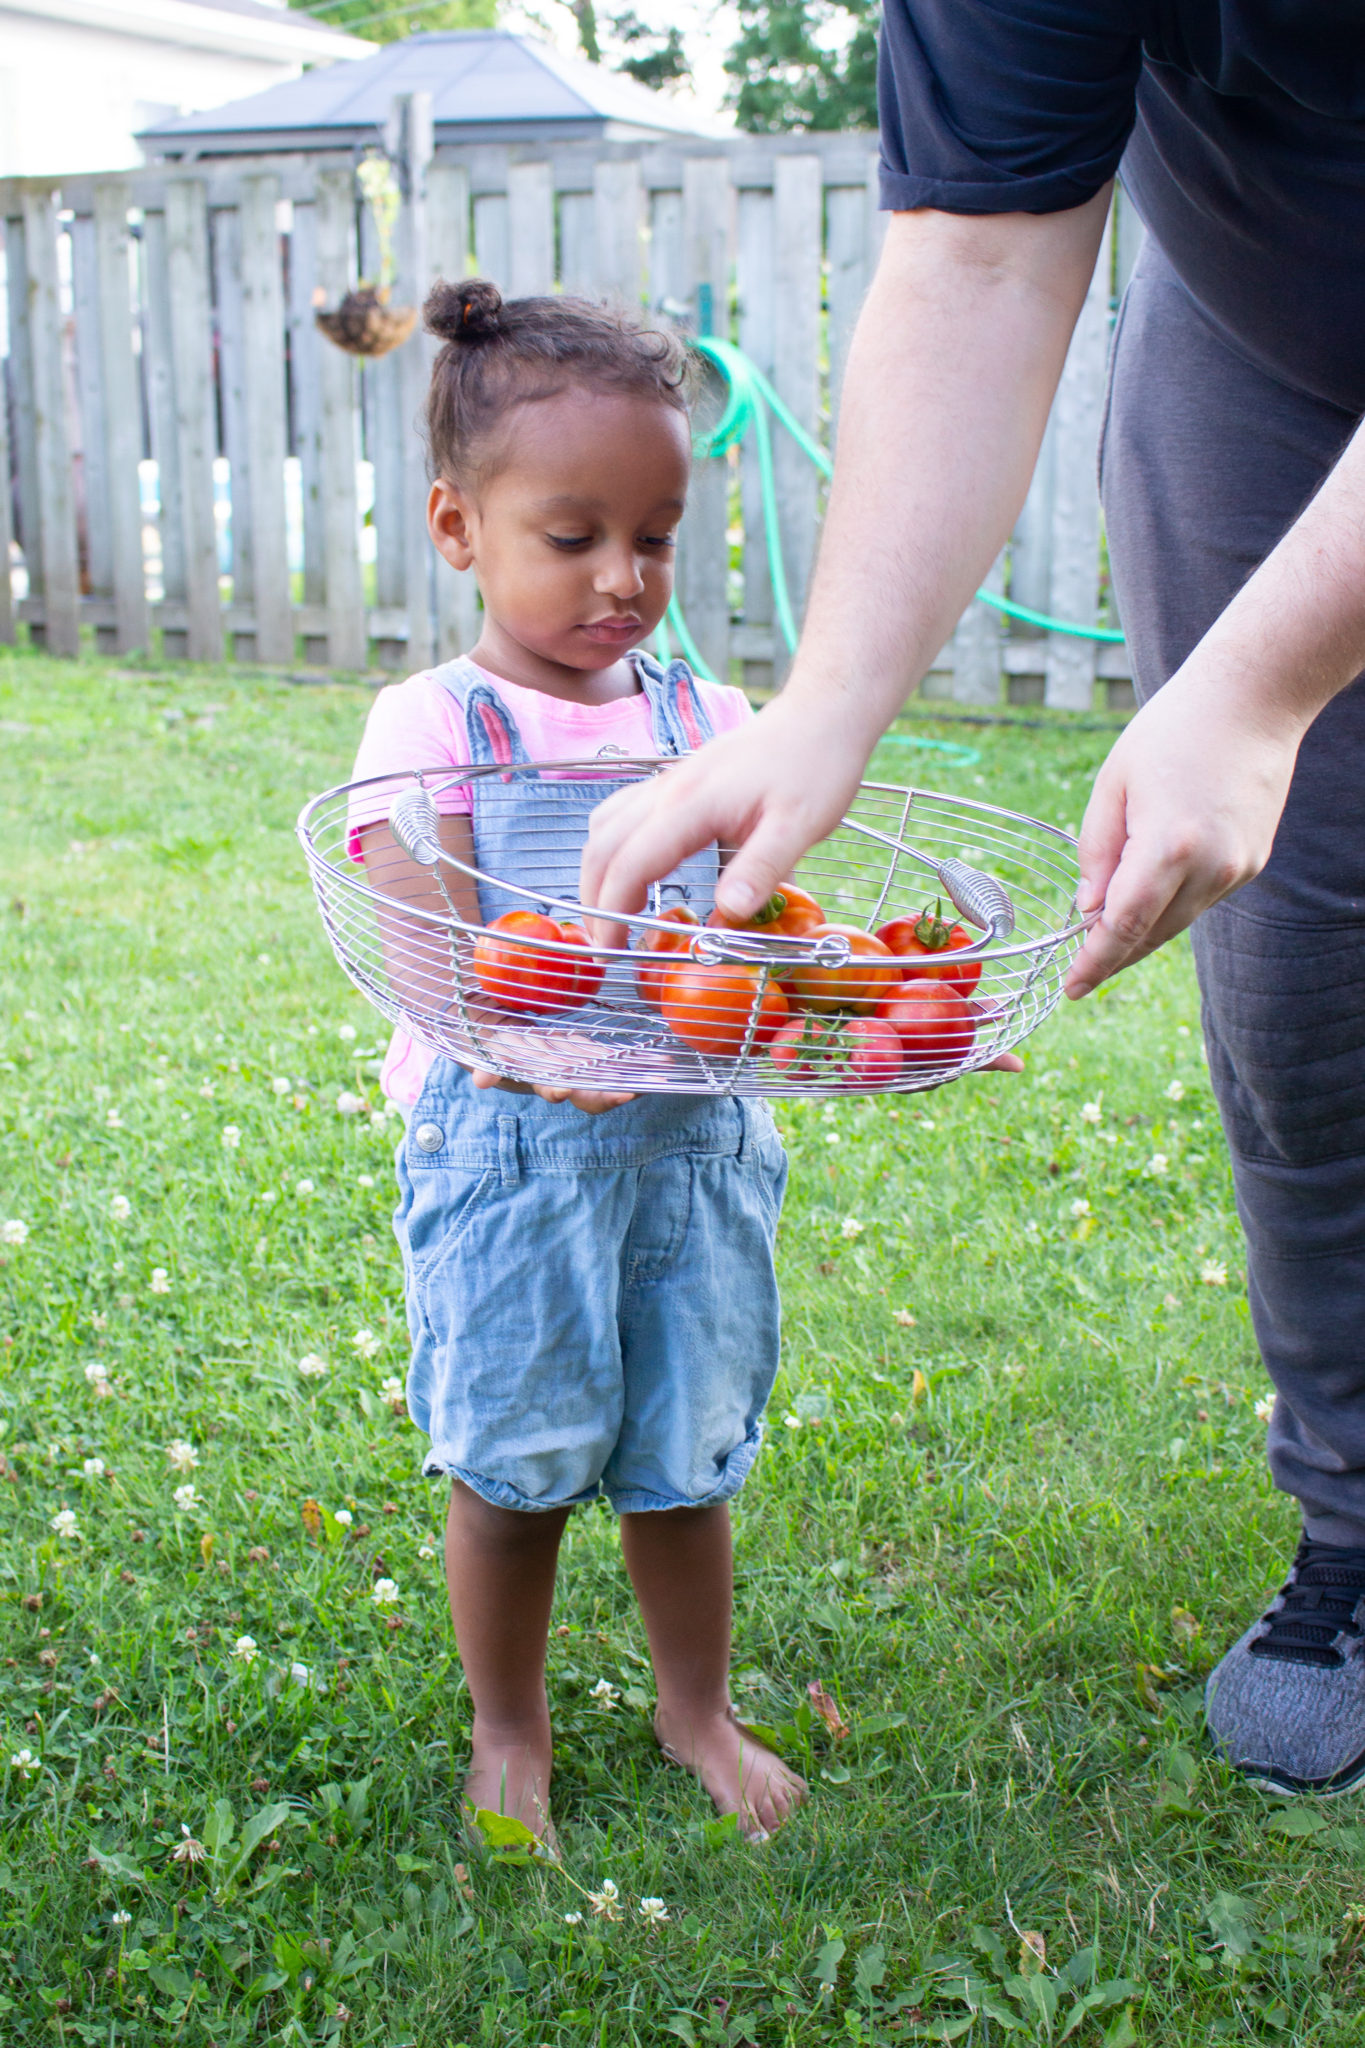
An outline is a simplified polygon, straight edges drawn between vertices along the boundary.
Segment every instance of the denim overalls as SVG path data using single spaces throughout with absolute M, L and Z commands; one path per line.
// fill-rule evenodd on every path
M 400 1203 L 394 1224 L 403 1255 L 413 1356 L 406 1390 L 410 1413 L 432 1439 L 424 1470 L 452 1475 L 493 1504 L 534 1511 L 605 1495 L 619 1512 L 707 1505 L 736 1493 L 754 1459 L 778 1358 L 780 1318 L 772 1251 L 786 1177 L 786 1159 L 765 1103 L 724 1098 L 649 1095 L 595 1117 L 533 1097 L 473 1088 L 466 1071 L 443 1057 L 433 1063 L 397 1157 Z M 482 870 L 519 880 L 530 865 L 536 886 L 571 899 L 578 895 L 578 852 L 590 813 L 614 788 L 610 773 L 584 780 L 481 777 L 470 785 L 475 856 Z M 435 673 L 465 709 L 471 762 L 519 766 L 529 757 L 504 701 L 474 665 L 458 660 Z M 712 735 L 704 704 L 685 663 L 666 669 L 638 652 L 633 658 L 651 708 L 657 751 L 680 755 Z M 694 856 L 664 885 L 664 901 L 687 900 L 701 917 L 709 909 L 718 867 L 713 850 Z M 482 916 L 533 906 L 490 883 L 479 885 Z M 552 806 L 562 874 L 534 856 L 543 842 L 547 806 Z

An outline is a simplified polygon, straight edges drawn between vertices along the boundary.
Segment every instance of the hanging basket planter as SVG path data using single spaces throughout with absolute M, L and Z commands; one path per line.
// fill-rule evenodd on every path
M 371 359 L 382 357 L 405 342 L 413 332 L 417 321 L 417 308 L 389 305 L 389 288 L 363 285 L 348 292 L 335 308 L 318 307 L 315 312 L 315 324 L 333 344 L 350 354 Z

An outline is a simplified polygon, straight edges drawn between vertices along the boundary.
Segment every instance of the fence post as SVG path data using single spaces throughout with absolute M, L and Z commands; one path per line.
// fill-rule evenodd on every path
M 359 451 L 356 365 L 352 356 L 326 342 L 319 347 L 321 439 L 320 453 L 326 617 L 327 658 L 332 667 L 355 672 L 365 667 L 367 650 L 357 496 L 357 462 Z M 355 209 L 353 175 L 349 169 L 327 170 L 319 174 L 315 206 L 317 280 L 326 305 L 336 306 L 354 282 Z
M 678 576 L 680 602 L 701 655 L 714 676 L 725 683 L 729 678 L 728 525 L 729 465 L 724 457 L 696 463 L 687 516 L 680 537 Z M 729 159 L 722 157 L 688 158 L 683 165 L 684 293 L 697 331 L 728 336 L 733 194 Z
M 774 386 L 800 425 L 814 438 L 819 428 L 819 362 L 822 252 L 822 165 L 818 155 L 778 156 L 774 176 L 776 264 L 774 322 Z M 820 478 L 809 458 L 782 427 L 774 425 L 775 479 L 785 566 L 793 610 L 799 625 L 815 553 L 819 516 Z
M 75 657 L 79 652 L 79 584 L 74 481 L 67 427 L 57 246 L 58 230 L 56 193 L 52 188 L 28 189 L 23 193 L 24 241 L 29 287 L 28 319 L 44 612 L 44 644 L 51 654 Z
M 953 672 L 951 694 L 955 701 L 975 705 L 996 706 L 1001 701 L 1003 672 L 1003 636 L 999 614 L 987 606 L 973 600 L 964 613 L 950 643 Z M 1002 551 L 990 569 L 983 587 L 999 595 L 1004 592 L 1004 555 Z
M 98 325 L 105 414 L 106 466 L 115 622 L 111 637 L 113 651 L 121 654 L 148 646 L 149 628 L 138 467 L 142 451 L 142 400 L 132 339 L 130 198 L 127 179 L 99 179 L 93 192 Z
M 295 642 L 285 500 L 286 402 L 284 367 L 285 325 L 279 235 L 276 216 L 279 188 L 276 176 L 265 174 L 245 178 L 240 207 L 241 269 L 245 388 L 245 423 L 252 506 L 252 544 L 256 658 L 263 662 L 288 664 L 294 657 Z
M 184 534 L 187 653 L 191 660 L 221 660 L 223 651 L 223 625 L 219 591 L 213 476 L 215 433 L 213 394 L 213 331 L 209 280 L 206 191 L 200 179 L 172 177 L 166 187 L 166 242 L 171 352 L 174 387 L 174 425 Z
M 11 523 L 12 491 L 8 419 L 9 407 L 4 367 L 0 364 L 0 644 L 15 644 L 16 632 L 11 567 Z
M 428 227 L 428 259 L 432 277 L 458 281 L 469 273 L 470 181 L 466 166 L 433 162 L 427 173 Z M 479 636 L 480 617 L 477 585 L 473 570 L 458 571 L 438 558 L 435 569 L 437 659 L 443 662 L 471 649 Z M 549 220 L 553 232 L 553 212 Z
M 1112 212 L 1106 224 L 1090 286 L 1072 337 L 1055 402 L 1055 487 L 1050 610 L 1054 616 L 1085 626 L 1095 624 L 1099 589 L 1099 510 L 1095 466 L 1105 379 L 1109 329 Z M 1092 640 L 1051 633 L 1046 658 L 1045 703 L 1052 707 L 1085 710 L 1093 704 L 1097 648 Z
M 399 224 L 398 272 L 402 292 L 419 310 L 419 330 L 397 351 L 401 445 L 403 452 L 402 525 L 405 554 L 405 598 L 407 614 L 407 665 L 411 671 L 430 666 L 434 655 L 433 582 L 436 559 L 426 526 L 428 486 L 425 443 L 418 424 L 426 399 L 428 358 L 420 329 L 420 312 L 428 282 L 426 180 L 434 150 L 431 94 L 425 91 L 395 95 L 390 120 L 390 143 L 397 156 L 403 203 Z
M 745 688 L 770 690 L 789 659 L 776 622 L 755 437 L 750 432 L 739 449 L 740 492 L 743 527 L 743 634 L 739 642 L 743 656 L 741 674 Z M 737 196 L 738 344 L 765 376 L 773 376 L 775 343 L 775 265 L 774 202 L 771 190 L 741 189 Z M 757 657 L 748 651 L 766 628 L 769 644 L 767 655 Z
M 317 286 L 317 186 L 309 202 L 294 201 L 289 245 L 287 317 L 288 325 L 288 418 L 299 468 L 302 535 L 302 598 L 310 616 L 304 623 L 311 627 L 326 601 L 326 513 L 323 501 L 322 468 L 322 350 L 330 347 L 316 328 L 313 297 Z M 302 637 L 304 662 L 312 666 L 327 661 L 327 635 L 306 629 Z
M 14 438 L 14 466 L 17 479 L 18 537 L 25 561 L 30 599 L 40 596 L 42 588 L 42 562 L 38 510 L 37 463 L 30 336 L 28 322 L 29 277 L 22 203 L 15 194 L 14 213 L 5 222 L 10 391 Z M 35 640 L 41 640 L 41 629 L 31 629 Z

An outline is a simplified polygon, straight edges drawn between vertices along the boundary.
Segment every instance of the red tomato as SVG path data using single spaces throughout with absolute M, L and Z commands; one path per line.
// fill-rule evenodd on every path
M 892 953 L 879 939 L 857 927 L 825 923 L 801 935 L 811 942 L 834 934 L 848 939 L 852 957 L 844 967 L 828 967 L 816 964 L 798 965 L 785 972 L 782 985 L 797 1008 L 822 1014 L 844 1011 L 864 1014 L 872 1011 L 900 982 L 901 970 Z
M 690 928 L 699 928 L 699 920 L 689 907 L 680 903 L 665 910 L 660 914 L 678 929 L 664 930 L 647 928 L 640 941 L 638 952 L 655 957 L 640 963 L 637 969 L 637 985 L 641 999 L 655 1009 L 660 1007 L 664 981 L 673 961 L 668 957 L 686 951 L 690 944 Z
M 586 933 L 578 926 L 559 923 L 538 913 L 514 910 L 495 919 L 476 938 L 473 951 L 474 973 L 485 993 L 502 1008 L 522 1014 L 578 1008 L 591 1000 L 603 980 L 604 965 L 592 955 Z M 536 943 L 507 943 L 512 938 Z
M 927 906 L 920 917 L 896 919 L 878 929 L 877 935 L 891 952 L 907 961 L 902 971 L 905 981 L 940 980 L 965 997 L 970 995 L 981 975 L 982 961 L 976 960 L 954 965 L 950 958 L 941 957 L 971 946 L 975 941 L 972 934 L 960 923 L 947 924 L 941 916 L 941 907 L 931 911 Z
M 707 919 L 709 926 L 759 932 L 769 935 L 798 936 L 806 934 L 824 923 L 824 911 L 817 901 L 793 882 L 785 882 L 758 910 L 745 920 L 736 920 L 716 907 Z
M 907 983 L 879 1006 L 875 1016 L 889 1024 L 899 1037 L 907 1066 L 950 1063 L 962 1059 L 969 1052 L 975 1039 L 976 1022 L 970 1005 L 957 991 L 941 981 Z
M 765 988 L 762 969 L 736 963 L 711 965 L 688 961 L 673 966 L 665 976 L 661 1006 L 664 1019 L 678 1038 L 698 1052 L 718 1056 L 736 1056 L 743 1050 L 756 1003 L 759 1014 L 750 1045 L 756 1049 L 770 1042 L 789 1014 L 787 998 L 771 979 Z
M 878 1018 L 833 1019 L 827 1024 L 809 1016 L 784 1024 L 772 1040 L 769 1054 L 776 1066 L 793 1077 L 861 1093 L 890 1087 L 902 1070 L 902 1046 L 892 1026 Z

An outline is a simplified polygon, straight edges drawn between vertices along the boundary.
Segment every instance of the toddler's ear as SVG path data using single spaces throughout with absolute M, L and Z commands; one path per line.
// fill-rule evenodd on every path
M 432 484 L 428 500 L 428 526 L 433 543 L 440 555 L 454 568 L 464 571 L 474 565 L 471 529 L 473 504 L 459 486 L 446 479 L 438 479 Z

